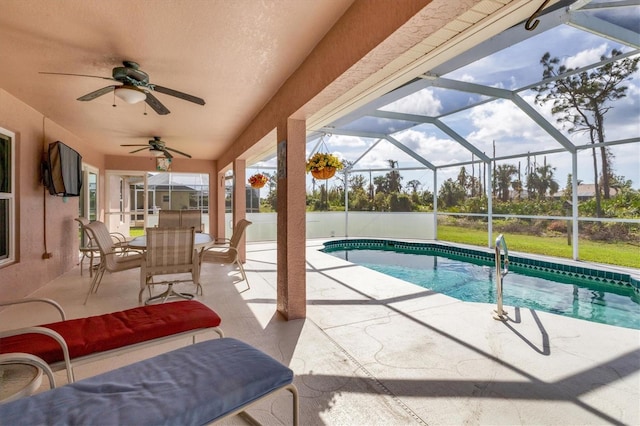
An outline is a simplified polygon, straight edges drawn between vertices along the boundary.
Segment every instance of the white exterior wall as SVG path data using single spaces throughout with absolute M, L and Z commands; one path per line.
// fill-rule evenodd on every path
M 345 232 L 346 220 L 344 212 L 307 212 L 306 217 L 306 239 L 323 238 L 365 237 L 378 238 L 403 238 L 431 240 L 435 237 L 433 213 L 425 213 L 361 212 L 348 212 L 348 232 Z M 276 241 L 276 213 L 248 213 L 246 218 L 254 223 L 246 229 L 247 241 Z M 231 235 L 231 225 L 232 215 L 228 212 L 226 216 L 227 236 Z

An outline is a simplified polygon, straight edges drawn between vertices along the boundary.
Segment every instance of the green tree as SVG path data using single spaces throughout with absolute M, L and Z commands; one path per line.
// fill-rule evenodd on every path
M 493 178 L 495 182 L 494 186 L 497 188 L 497 198 L 502 201 L 505 202 L 509 200 L 509 190 L 512 185 L 512 180 L 513 176 L 517 175 L 517 169 L 514 165 L 508 164 L 502 164 L 497 167 Z
M 269 210 L 276 212 L 277 210 L 277 189 L 271 189 L 271 187 L 267 196 L 263 201 L 264 205 L 269 208 L 271 209 Z
M 430 190 L 425 190 L 421 192 L 419 196 L 419 200 L 417 204 L 419 204 L 428 208 L 433 209 L 433 194 Z
M 374 190 L 376 194 L 379 193 L 388 193 L 388 183 L 385 176 L 375 176 L 373 179 Z
M 469 177 L 464 166 L 462 166 L 457 177 L 457 182 L 460 187 L 465 189 L 465 192 L 468 187 L 469 179 Z
M 349 175 L 349 188 L 350 190 L 365 189 L 366 181 L 365 177 L 361 174 L 353 174 Z
M 403 193 L 393 192 L 389 197 L 389 203 L 390 211 L 399 212 L 409 212 L 413 210 L 413 205 L 408 195 Z
M 400 192 L 402 188 L 401 182 L 402 178 L 398 170 L 396 171 L 397 161 L 393 160 L 387 160 L 392 170 L 387 173 L 383 176 L 377 176 L 373 178 L 373 182 L 375 189 L 376 194 L 381 192 L 386 194 L 390 194 L 396 192 Z
M 527 185 L 530 190 L 537 199 L 541 200 L 546 198 L 547 194 L 551 196 L 557 192 L 559 188 L 558 182 L 554 180 L 554 172 L 555 168 L 550 165 L 544 164 L 545 165 L 536 167 L 533 172 L 530 173 L 527 178 Z
M 349 209 L 356 211 L 367 211 L 371 210 L 371 205 L 367 191 L 362 188 L 355 188 L 349 191 Z
M 628 87 L 620 85 L 637 71 L 640 57 L 622 59 L 611 61 L 597 68 L 580 72 L 561 64 L 561 60 L 546 52 L 540 61 L 543 66 L 543 78 L 547 81 L 535 89 L 538 93 L 535 101 L 540 105 L 552 102 L 552 114 L 557 115 L 557 123 L 567 126 L 568 132 L 588 132 L 592 144 L 605 142 L 604 116 L 612 107 L 611 102 L 626 96 Z M 600 145 L 602 183 L 605 200 L 610 197 L 610 179 L 612 175 L 612 156 L 606 146 Z M 598 169 L 596 151 L 596 147 L 592 148 L 596 205 L 596 216 L 601 217 L 601 206 Z M 612 49 L 610 56 L 602 55 L 600 61 L 606 61 L 621 55 L 621 51 Z M 568 76 L 558 79 L 554 78 L 564 74 Z
M 374 209 L 377 211 L 388 211 L 390 210 L 389 205 L 389 195 L 383 192 L 379 192 L 375 194 L 373 202 Z
M 407 183 L 407 188 L 408 186 L 411 190 L 412 194 L 418 192 L 418 190 L 421 186 L 422 185 L 420 181 L 415 179 L 408 182 Z
M 449 178 L 442 184 L 438 193 L 438 204 L 444 208 L 448 208 L 453 207 L 460 204 L 464 201 L 466 194 L 465 189 L 461 187 L 459 183 Z
M 402 178 L 398 170 L 396 169 L 398 162 L 394 160 L 388 160 L 390 166 L 392 170 L 385 175 L 388 181 L 388 189 L 389 193 L 400 192 L 402 188 L 401 182 Z

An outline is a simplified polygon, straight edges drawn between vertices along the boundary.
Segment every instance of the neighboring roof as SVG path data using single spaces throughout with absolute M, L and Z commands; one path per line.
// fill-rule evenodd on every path
M 577 196 L 580 198 L 595 197 L 595 184 L 579 184 L 578 187 Z M 615 188 L 610 188 L 610 196 L 614 196 L 618 194 L 618 190 Z M 565 191 L 560 189 L 555 195 L 556 197 L 560 197 L 564 196 Z M 599 189 L 602 191 L 602 188 Z

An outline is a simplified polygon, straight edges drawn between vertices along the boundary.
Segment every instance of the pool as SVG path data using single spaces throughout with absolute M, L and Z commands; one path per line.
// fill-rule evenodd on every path
M 590 321 L 635 329 L 640 329 L 640 296 L 636 279 L 630 275 L 522 258 L 517 256 L 509 256 L 510 262 L 509 272 L 503 279 L 503 305 L 538 310 Z M 348 261 L 467 302 L 496 303 L 495 261 L 493 253 L 453 247 L 435 243 L 412 243 L 384 240 L 340 240 L 327 243 L 322 251 Z

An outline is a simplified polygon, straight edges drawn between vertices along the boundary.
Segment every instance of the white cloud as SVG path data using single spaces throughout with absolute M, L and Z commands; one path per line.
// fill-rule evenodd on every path
M 463 75 L 459 77 L 459 79 L 460 81 L 472 83 L 476 81 L 476 80 L 473 75 L 469 74 L 463 74 Z
M 499 151 L 495 154 L 499 156 L 517 154 L 525 154 L 526 152 L 559 147 L 540 127 L 510 101 L 500 100 L 481 105 L 470 110 L 469 119 L 474 129 L 465 138 L 480 150 L 492 156 L 494 140 Z
M 442 105 L 439 99 L 435 97 L 434 92 L 430 89 L 422 89 L 422 90 L 391 103 L 382 108 L 382 110 L 429 116 L 436 116 L 440 114 L 442 109 Z
M 397 139 L 409 148 L 428 161 L 434 164 L 445 164 L 449 162 L 462 162 L 471 160 L 471 154 L 466 149 L 456 142 L 449 139 L 442 139 L 418 130 L 408 130 L 397 136 Z
M 608 52 L 609 48 L 606 42 L 590 49 L 584 50 L 579 52 L 574 55 L 564 58 L 563 63 L 566 67 L 575 69 L 595 63 L 600 61 L 600 57 Z

